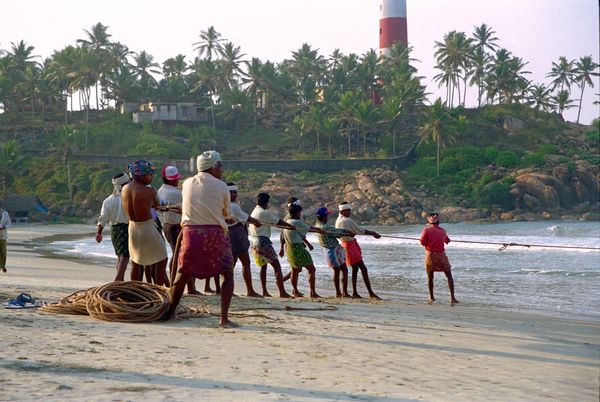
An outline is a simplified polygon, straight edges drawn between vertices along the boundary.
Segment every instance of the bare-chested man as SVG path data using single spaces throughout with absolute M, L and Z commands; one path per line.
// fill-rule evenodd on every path
M 155 172 L 155 167 L 151 162 L 140 160 L 129 165 L 128 169 L 133 180 L 130 184 L 124 187 L 122 193 L 122 201 L 123 207 L 129 219 L 128 233 L 129 239 L 129 252 L 132 263 L 132 279 L 142 280 L 143 266 L 151 266 L 156 275 L 156 284 L 170 286 L 166 275 L 167 254 L 164 239 L 158 231 L 150 209 L 159 207 L 157 192 L 150 186 Z

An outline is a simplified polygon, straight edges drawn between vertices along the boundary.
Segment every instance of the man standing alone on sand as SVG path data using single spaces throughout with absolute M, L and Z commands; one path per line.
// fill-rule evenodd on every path
M 150 161 L 140 160 L 127 166 L 133 181 L 122 189 L 122 204 L 129 220 L 128 232 L 129 240 L 129 252 L 132 262 L 132 279 L 141 280 L 144 266 L 151 266 L 156 274 L 156 284 L 169 286 L 165 270 L 167 262 L 167 254 L 164 239 L 157 229 L 151 210 L 159 208 L 159 202 L 156 191 L 150 186 L 155 172 L 155 167 Z
M 130 257 L 128 247 L 128 219 L 123 209 L 121 199 L 122 188 L 129 182 L 129 177 L 124 173 L 119 173 L 112 178 L 113 189 L 113 193 L 103 201 L 101 211 L 98 219 L 97 232 L 95 239 L 99 244 L 102 240 L 102 232 L 104 227 L 110 223 L 110 229 L 111 239 L 115 253 L 117 256 L 117 273 L 114 281 L 123 281 Z M 132 270 L 132 280 L 134 279 Z
M 361 298 L 357 291 L 357 278 L 358 270 L 360 270 L 367 290 L 371 299 L 381 299 L 372 291 L 367 268 L 363 261 L 361 249 L 356 239 L 351 236 L 341 236 L 342 245 L 346 252 L 346 265 L 352 267 L 352 283 L 353 291 L 352 298 Z M 350 218 L 351 212 L 351 205 L 346 202 L 342 202 L 339 206 L 339 215 L 336 221 L 335 227 L 339 229 L 343 229 L 354 234 L 370 235 L 377 239 L 381 237 L 377 232 L 365 229 L 357 224 Z
M 420 242 L 426 249 L 425 264 L 428 280 L 429 300 L 429 304 L 435 303 L 434 292 L 434 272 L 444 272 L 447 278 L 451 299 L 451 306 L 460 303 L 454 296 L 454 283 L 451 271 L 451 266 L 445 252 L 445 244 L 448 244 L 450 241 L 445 230 L 439 226 L 439 215 L 436 213 L 430 213 L 427 218 L 429 225 L 423 229 Z
M 11 221 L 10 217 L 8 213 L 2 206 L 2 202 L 0 200 L 0 269 L 3 273 L 7 272 L 6 266 L 7 252 L 7 242 L 8 236 L 7 232 L 11 225 Z
M 173 318 L 185 287 L 191 277 L 204 279 L 217 275 L 223 275 L 223 282 L 221 288 L 221 312 L 220 327 L 234 327 L 238 325 L 228 320 L 228 312 L 234 288 L 233 265 L 233 259 L 230 242 L 227 236 L 228 226 L 227 221 L 233 221 L 230 206 L 230 195 L 228 187 L 221 179 L 223 172 L 223 168 L 220 156 L 216 151 L 207 151 L 198 156 L 197 161 L 198 173 L 184 182 L 182 190 L 183 197 L 182 208 L 182 231 L 180 247 L 178 258 L 178 268 L 175 281 L 170 291 L 171 306 L 167 318 Z

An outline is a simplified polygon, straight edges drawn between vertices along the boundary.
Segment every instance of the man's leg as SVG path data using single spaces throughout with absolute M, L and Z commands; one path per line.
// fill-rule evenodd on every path
M 286 292 L 283 281 L 283 276 L 280 264 L 278 260 L 276 260 L 271 263 L 272 267 L 273 266 L 276 279 L 276 283 L 279 291 L 279 297 L 282 298 L 287 298 L 292 297 Z
M 292 296 L 295 297 L 303 297 L 303 294 L 299 291 L 297 287 L 298 283 L 298 279 L 300 270 L 298 269 L 291 269 L 290 272 L 290 278 L 293 289 Z
M 242 273 L 243 277 L 247 290 L 247 297 L 260 297 L 260 294 L 254 291 L 252 281 L 252 277 L 250 259 L 248 251 L 247 250 L 239 255 L 239 259 L 242 265 Z M 235 267 L 235 262 L 234 265 Z
M 214 294 L 215 292 L 216 291 L 212 290 L 210 283 L 211 278 L 210 277 L 205 279 L 204 293 L 207 294 Z
M 234 283 L 233 268 L 231 267 L 223 273 L 223 282 L 221 288 L 221 313 L 220 326 L 225 328 L 230 327 L 237 327 L 237 324 L 231 322 L 228 318 L 228 312 L 233 293 L 234 287 Z
M 154 265 L 155 269 L 156 279 L 156 284 L 160 286 L 164 286 L 168 287 L 170 286 L 168 278 L 166 272 L 166 266 L 168 261 L 166 257 L 165 259 L 161 261 Z
M 451 271 L 446 271 L 445 274 L 447 278 L 448 282 L 449 289 L 451 297 L 451 305 L 454 305 L 459 303 L 459 301 L 455 298 L 454 291 L 454 284 L 453 277 Z
M 356 263 L 355 265 L 352 265 L 352 290 L 353 288 L 352 298 L 363 298 L 358 294 L 357 287 L 357 278 L 359 267 Z
M 171 304 L 170 309 L 164 319 L 170 319 L 175 318 L 175 313 L 184 291 L 187 283 L 189 281 L 190 275 L 184 273 L 178 272 L 176 276 L 174 284 L 170 287 L 169 294 Z
M 220 295 L 221 293 L 221 288 L 220 275 L 217 275 L 213 277 L 215 284 L 215 294 Z
M 264 265 L 260 267 L 260 275 L 262 290 L 264 298 L 265 297 L 271 297 L 267 290 L 267 265 Z
M 124 278 L 127 267 L 129 261 L 129 257 L 123 256 L 118 256 L 117 265 L 117 273 L 115 278 L 114 281 L 124 281 Z
M 132 261 L 131 280 L 134 281 L 143 281 L 144 267 Z
M 334 272 L 333 277 L 333 281 L 336 293 L 336 298 L 341 298 L 342 294 L 340 288 L 340 267 L 334 267 L 333 270 Z
M 198 295 L 202 294 L 200 292 L 196 290 L 195 284 L 196 278 L 192 277 L 191 277 L 188 282 L 187 285 L 187 293 L 190 295 Z
M 306 268 L 308 272 L 309 285 L 310 291 L 310 297 L 313 298 L 320 298 L 316 291 L 316 269 L 313 264 L 306 266 Z
M 362 260 L 356 265 L 358 265 L 362 275 L 363 279 L 364 282 L 369 294 L 370 299 L 376 299 L 380 300 L 380 297 L 374 293 L 371 287 L 370 281 L 367 268 L 363 261 Z
M 428 303 L 432 305 L 435 301 L 434 292 L 434 272 L 429 270 L 427 272 L 428 284 L 429 296 Z
M 6 266 L 7 252 L 7 240 L 3 239 L 0 239 L 0 270 L 3 272 L 7 272 Z
M 351 297 L 349 293 L 348 292 L 348 269 L 345 263 L 343 263 L 340 267 L 341 274 L 342 288 L 342 296 L 345 297 Z

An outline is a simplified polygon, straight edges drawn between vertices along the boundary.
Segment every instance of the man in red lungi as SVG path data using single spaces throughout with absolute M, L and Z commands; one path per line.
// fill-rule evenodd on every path
M 371 286 L 367 268 L 363 260 L 361 249 L 356 239 L 352 236 L 347 235 L 340 238 L 342 246 L 346 252 L 346 265 L 352 267 L 352 283 L 353 291 L 352 298 L 361 298 L 357 291 L 357 278 L 358 270 L 360 270 L 370 298 L 380 300 L 380 297 L 373 292 Z M 358 225 L 354 220 L 350 218 L 351 212 L 351 205 L 347 202 L 342 202 L 338 207 L 339 211 L 339 215 L 334 226 L 338 229 L 343 229 L 354 234 L 370 235 L 377 239 L 382 236 L 376 232 L 366 229 Z
M 230 193 L 226 183 L 221 180 L 223 169 L 220 155 L 215 151 L 207 151 L 198 156 L 197 161 L 198 173 L 184 182 L 182 188 L 182 232 L 178 258 L 178 268 L 175 282 L 170 291 L 171 307 L 168 314 L 168 318 L 174 317 L 185 287 L 191 277 L 205 279 L 217 275 L 223 275 L 223 282 L 221 288 L 221 327 L 234 327 L 238 325 L 228 320 L 228 311 L 234 288 L 233 265 L 233 259 L 230 242 L 227 235 L 228 227 L 226 220 L 231 220 L 232 216 L 230 205 Z
M 423 229 L 420 242 L 426 249 L 425 264 L 428 279 L 429 299 L 429 305 L 435 302 L 433 289 L 434 285 L 434 272 L 444 272 L 447 278 L 451 299 L 451 306 L 460 302 L 454 297 L 454 283 L 451 271 L 451 266 L 445 252 L 445 244 L 448 244 L 450 241 L 445 230 L 439 226 L 439 215 L 436 213 L 430 213 L 427 218 L 429 225 Z

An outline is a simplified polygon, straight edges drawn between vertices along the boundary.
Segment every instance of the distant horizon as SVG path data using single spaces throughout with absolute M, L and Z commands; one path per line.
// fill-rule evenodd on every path
M 0 50 L 9 51 L 12 43 L 22 40 L 34 48 L 33 54 L 44 58 L 86 36 L 85 32 L 98 22 L 109 27 L 110 41 L 121 42 L 135 52 L 145 50 L 161 65 L 168 58 L 183 54 L 189 64 L 195 56 L 192 43 L 197 42 L 200 32 L 212 26 L 226 38 L 241 48 L 246 60 L 255 57 L 280 63 L 306 42 L 326 58 L 337 47 L 345 54 L 354 53 L 361 55 L 378 46 L 379 0 L 331 0 L 324 2 L 305 0 L 300 8 L 273 0 L 264 0 L 259 4 L 233 0 L 210 4 L 182 1 L 180 6 L 156 10 L 157 2 L 107 0 L 88 14 L 76 0 L 58 0 L 51 3 L 35 0 L 26 4 L 20 2 L 3 4 L 4 14 L 10 16 L 0 27 Z M 410 57 L 420 61 L 414 63 L 432 102 L 438 97 L 444 98 L 444 90 L 432 79 L 439 71 L 434 68 L 434 41 L 442 41 L 445 34 L 453 30 L 463 31 L 470 37 L 474 27 L 485 23 L 493 29 L 501 47 L 505 48 L 528 63 L 526 69 L 533 73 L 527 77 L 534 83 L 550 83 L 546 75 L 561 55 L 570 60 L 589 55 L 599 64 L 599 41 L 598 2 L 590 0 L 573 0 L 567 3 L 559 0 L 505 0 L 501 4 L 465 0 L 407 1 L 408 41 L 413 50 Z M 593 88 L 586 88 L 580 122 L 587 125 L 600 116 L 600 108 L 592 102 L 599 99 L 600 78 L 595 76 Z M 476 93 L 472 87 L 467 96 L 467 108 L 476 107 Z M 565 120 L 576 121 L 577 107 L 563 112 Z M 574 85 L 571 96 L 577 103 L 580 89 Z M 523 16 L 535 16 L 529 22 Z

